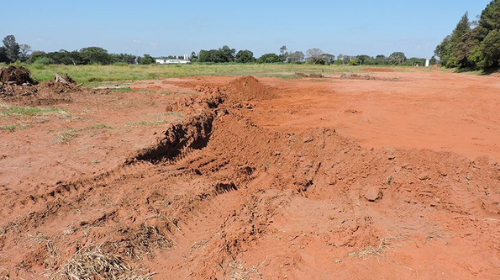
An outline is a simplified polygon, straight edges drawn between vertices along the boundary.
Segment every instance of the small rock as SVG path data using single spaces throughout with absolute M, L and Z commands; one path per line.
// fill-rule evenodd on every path
M 379 187 L 375 186 L 369 186 L 365 188 L 364 193 L 364 198 L 371 202 L 374 202 L 381 199 L 383 195 L 383 194 Z
M 305 142 L 303 143 L 308 143 L 314 141 L 314 138 L 311 136 L 306 136 L 307 137 L 304 137 L 303 141 Z
M 418 179 L 422 181 L 427 180 L 431 179 L 430 178 L 430 175 L 429 174 L 424 172 L 425 173 L 420 174 L 418 177 Z

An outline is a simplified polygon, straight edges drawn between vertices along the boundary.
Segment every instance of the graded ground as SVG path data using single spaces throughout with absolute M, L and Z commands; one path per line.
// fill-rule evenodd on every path
M 303 73 L 292 79 L 265 77 L 203 76 L 137 81 L 117 90 L 87 89 L 71 92 L 51 104 L 38 105 L 31 99 L 2 99 L 0 113 L 0 279 L 497 279 L 500 274 L 500 118 L 499 104 L 500 80 L 498 76 L 475 76 L 434 71 L 369 68 L 354 74 L 330 74 L 311 77 Z

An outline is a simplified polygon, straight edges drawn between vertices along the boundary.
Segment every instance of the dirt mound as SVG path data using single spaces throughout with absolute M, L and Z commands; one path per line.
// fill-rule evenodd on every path
M 294 75 L 301 77 L 310 78 L 324 78 L 325 76 L 319 73 L 314 73 L 308 74 L 299 72 L 295 72 Z
M 28 84 L 37 84 L 37 81 L 32 78 L 31 75 L 30 71 L 26 68 L 21 66 L 20 67 L 12 66 L 8 66 L 10 67 L 0 69 L 0 82 L 7 84 L 15 84 L 19 85 Z
M 240 102 L 256 100 L 262 100 L 273 99 L 275 96 L 271 87 L 266 86 L 262 84 L 259 80 L 252 76 L 246 76 L 244 77 L 238 78 L 231 82 L 223 89 L 226 94 L 229 101 L 233 101 Z
M 340 79 L 345 80 L 345 79 L 354 80 L 374 80 L 393 81 L 397 81 L 401 80 L 399 78 L 381 77 L 377 77 L 372 75 L 364 74 L 349 73 L 345 73 L 340 76 Z
M 394 72 L 393 70 L 389 68 L 373 67 L 366 67 L 362 69 L 362 71 L 367 72 Z
M 377 78 L 371 75 L 366 75 L 351 73 L 345 73 L 340 76 L 341 79 L 348 79 L 365 80 L 374 80 Z
M 63 78 L 55 73 L 55 81 L 49 81 L 43 82 L 37 85 L 33 85 L 25 83 L 20 84 L 14 83 L 0 85 L 0 98 L 6 101 L 32 106 L 41 105 L 50 105 L 62 103 L 67 103 L 72 101 L 71 93 L 80 92 L 84 89 L 80 86 L 75 84 L 74 80 L 66 74 Z M 25 73 L 25 70 L 18 70 L 23 67 L 18 67 L 15 73 L 20 72 Z M 24 81 L 24 78 L 19 80 Z

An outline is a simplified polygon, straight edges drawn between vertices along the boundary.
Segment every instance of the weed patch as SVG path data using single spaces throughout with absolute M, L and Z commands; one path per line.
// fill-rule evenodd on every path
M 103 124 L 96 124 L 98 125 L 94 125 L 87 128 L 93 130 L 104 129 L 112 129 L 113 127 Z
M 59 134 L 56 141 L 58 144 L 62 144 L 70 142 L 72 139 L 76 138 L 79 134 L 78 135 L 79 130 L 73 129 L 68 129 L 63 133 Z
M 55 113 L 65 113 L 67 112 L 63 109 L 55 108 L 46 108 L 26 107 L 0 107 L 0 115 L 9 116 L 30 116 L 46 114 Z
M 112 92 L 132 92 L 133 90 L 129 87 L 122 87 L 120 88 L 113 88 L 109 90 Z

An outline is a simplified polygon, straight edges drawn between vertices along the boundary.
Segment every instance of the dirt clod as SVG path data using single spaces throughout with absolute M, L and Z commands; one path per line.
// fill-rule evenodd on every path
M 363 195 L 365 199 L 371 202 L 375 202 L 381 199 L 382 199 L 383 194 L 380 188 L 376 186 L 369 186 L 364 188 L 364 193 Z

